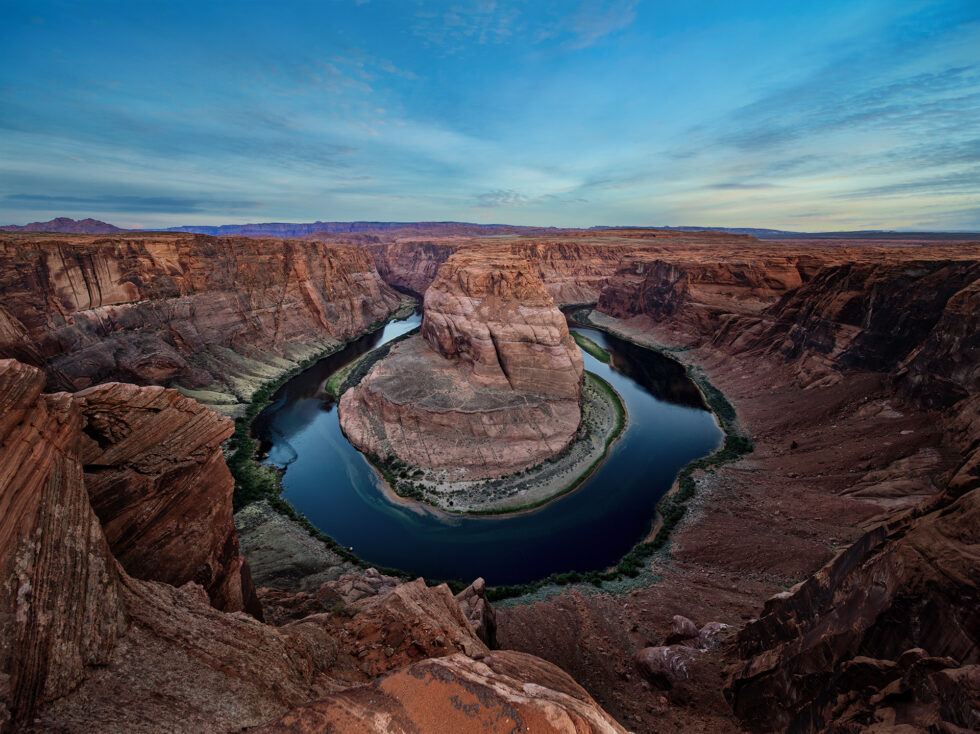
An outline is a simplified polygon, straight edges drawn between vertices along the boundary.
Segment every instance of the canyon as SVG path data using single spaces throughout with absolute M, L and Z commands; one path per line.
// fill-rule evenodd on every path
M 6 730 L 157 731 L 172 725 L 192 731 L 365 729 L 375 716 L 425 731 L 446 720 L 476 731 L 503 720 L 542 731 L 755 731 L 974 730 L 980 726 L 980 517 L 980 243 L 864 239 L 760 241 L 748 235 L 631 229 L 496 237 L 382 232 L 360 246 L 316 234 L 304 241 L 175 234 L 72 235 L 5 233 L 0 243 L 0 495 L 0 624 L 9 643 L 0 653 L 0 726 Z M 656 581 L 571 584 L 491 606 L 481 582 L 459 593 L 350 566 L 312 580 L 277 574 L 273 555 L 263 556 L 264 588 L 252 584 L 248 532 L 232 524 L 233 481 L 220 452 L 233 424 L 212 410 L 239 417 L 258 388 L 392 316 L 405 302 L 399 291 L 426 295 L 426 323 L 414 343 L 492 387 L 509 381 L 566 398 L 582 369 L 551 304 L 589 304 L 589 323 L 638 343 L 663 349 L 725 393 L 756 447 L 747 457 L 693 475 L 694 492 L 666 547 L 645 561 Z M 490 279 L 531 309 L 544 350 L 488 348 L 513 320 L 511 311 L 491 309 L 478 328 L 457 315 L 482 308 L 480 277 L 525 262 L 534 279 Z M 371 374 L 341 398 L 349 401 L 371 389 Z

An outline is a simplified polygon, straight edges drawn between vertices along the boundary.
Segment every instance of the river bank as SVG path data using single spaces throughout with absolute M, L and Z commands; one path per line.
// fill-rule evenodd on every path
M 627 420 L 627 410 L 621 398 L 605 380 L 591 373 L 586 373 L 583 386 L 582 405 L 582 420 L 577 434 L 567 449 L 559 456 L 515 475 L 489 480 L 471 481 L 446 481 L 440 474 L 398 464 L 374 462 L 386 483 L 399 497 L 415 499 L 451 514 L 506 515 L 530 512 L 564 496 L 581 485 L 601 463 L 612 445 L 624 430 Z

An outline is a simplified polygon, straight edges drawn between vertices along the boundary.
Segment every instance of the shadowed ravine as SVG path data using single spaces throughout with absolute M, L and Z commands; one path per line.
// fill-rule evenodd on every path
M 422 505 L 393 502 L 380 488 L 377 473 L 341 433 L 334 402 L 321 388 L 331 372 L 360 354 L 416 327 L 419 316 L 388 325 L 380 335 L 368 336 L 286 383 L 252 427 L 269 455 L 267 462 L 285 468 L 282 495 L 321 530 L 369 562 L 433 578 L 485 577 L 490 584 L 520 584 L 557 572 L 598 570 L 613 564 L 649 531 L 656 504 L 672 484 L 680 467 L 716 448 L 722 435 L 712 415 L 699 406 L 699 394 L 674 361 L 596 330 L 577 328 L 610 352 L 615 369 L 584 353 L 585 368 L 607 380 L 621 395 L 629 413 L 628 427 L 605 461 L 578 490 L 528 514 L 496 518 L 450 516 Z

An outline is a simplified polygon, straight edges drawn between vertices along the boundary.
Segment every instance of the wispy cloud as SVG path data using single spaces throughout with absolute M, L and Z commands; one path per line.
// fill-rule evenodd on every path
M 463 50 L 465 44 L 487 45 L 506 42 L 522 29 L 520 9 L 509 4 L 499 3 L 495 0 L 470 0 L 450 6 L 448 10 L 440 12 L 426 10 L 418 12 L 411 30 L 414 34 L 427 42 L 444 48 L 453 53 Z
M 710 184 L 707 185 L 708 188 L 719 190 L 752 190 L 776 188 L 775 184 L 763 182 L 757 183 L 745 182 L 729 181 Z
M 96 210 L 118 212 L 159 212 L 182 214 L 219 210 L 252 210 L 261 209 L 263 205 L 256 201 L 225 200 L 206 198 L 195 199 L 186 197 L 160 196 L 101 195 L 97 196 L 56 196 L 33 194 L 13 194 L 0 197 L 0 208 L 9 209 L 48 209 L 72 212 Z
M 496 190 L 482 193 L 476 196 L 476 206 L 483 208 L 493 208 L 523 206 L 529 202 L 529 197 L 512 190 Z
M 575 50 L 586 48 L 609 36 L 629 27 L 636 20 L 636 9 L 641 0 L 585 0 L 578 9 L 565 20 L 557 24 L 554 28 L 543 33 L 541 38 L 569 36 L 562 44 L 567 48 Z

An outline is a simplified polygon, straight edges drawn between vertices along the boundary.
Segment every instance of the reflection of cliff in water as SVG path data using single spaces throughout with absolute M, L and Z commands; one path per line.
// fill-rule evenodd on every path
M 616 371 L 630 378 L 653 396 L 666 402 L 692 408 L 708 409 L 703 400 L 701 393 L 688 377 L 683 366 L 674 360 L 651 350 L 607 334 L 605 340 L 607 347 L 612 359 L 611 364 Z
M 313 421 L 318 412 L 333 410 L 335 403 L 333 397 L 325 391 L 325 383 L 333 373 L 376 347 L 382 338 L 382 331 L 378 330 L 353 341 L 338 352 L 323 358 L 303 372 L 285 383 L 273 396 L 271 401 L 272 407 L 284 403 L 290 406 L 290 428 L 294 431 L 302 430 Z M 260 453 L 269 451 L 272 442 L 264 438 L 280 433 L 272 427 L 273 412 L 267 408 L 256 417 L 252 426 L 252 435 L 260 437 Z M 280 465 L 291 462 L 279 460 Z

